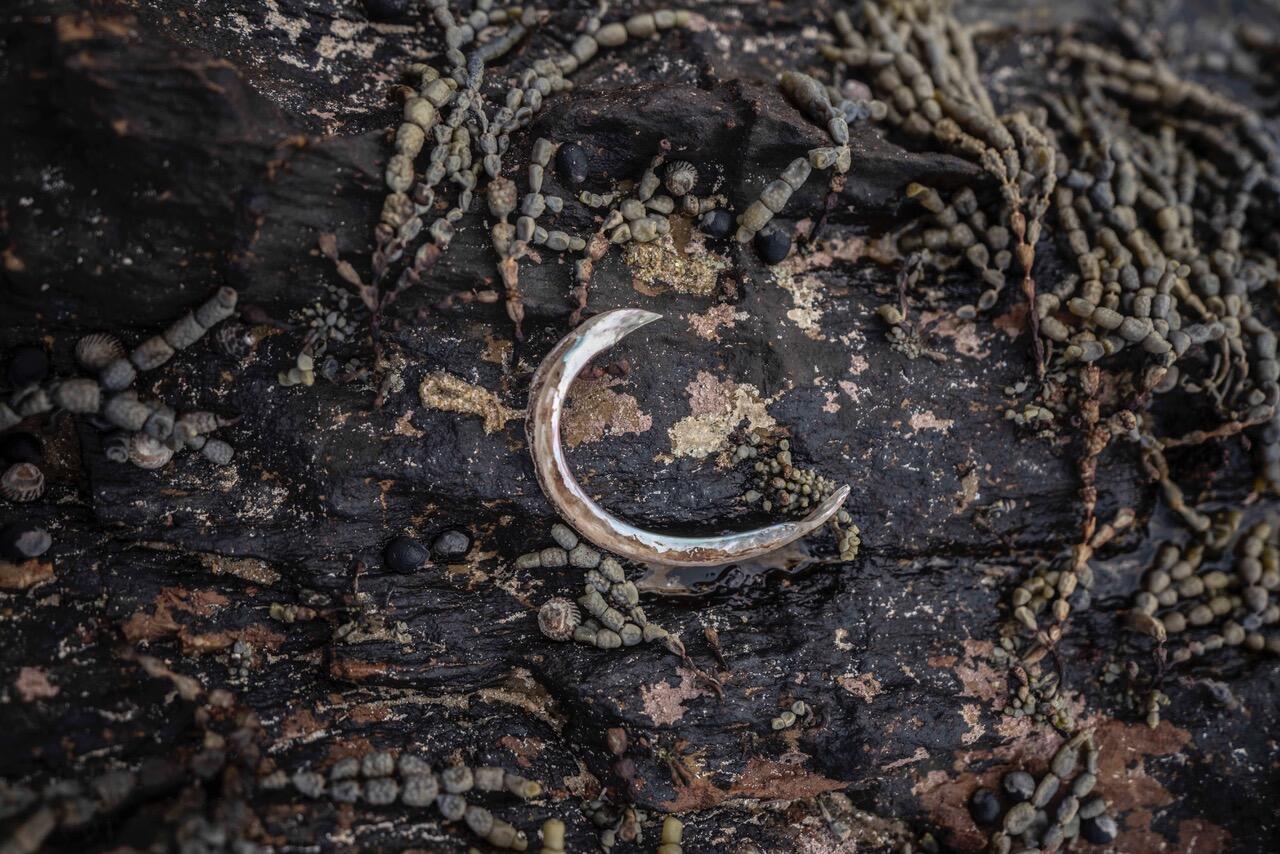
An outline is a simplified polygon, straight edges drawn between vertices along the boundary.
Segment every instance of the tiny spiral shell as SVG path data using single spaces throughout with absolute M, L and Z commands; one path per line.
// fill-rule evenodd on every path
M 167 464 L 174 454 L 173 450 L 158 440 L 144 433 L 139 432 L 133 434 L 130 440 L 128 456 L 130 461 L 142 469 L 158 469 Z
M 559 597 L 555 597 L 544 603 L 538 611 L 538 625 L 543 634 L 550 639 L 558 641 L 566 641 L 572 638 L 574 630 L 581 622 L 581 616 L 578 608 L 572 601 Z
M 116 336 L 103 332 L 87 334 L 76 343 L 75 356 L 78 363 L 88 371 L 98 372 L 114 361 L 125 356 L 124 346 Z
M 0 478 L 0 494 L 13 502 L 28 502 L 36 500 L 44 493 L 45 479 L 43 472 L 32 463 L 20 462 L 10 466 Z
M 129 461 L 130 434 L 123 431 L 118 431 L 109 435 L 103 442 L 103 448 L 104 456 L 110 461 L 116 463 L 124 463 Z
M 143 431 L 157 440 L 164 441 L 170 437 L 174 429 L 175 417 L 174 410 L 167 406 L 160 404 L 153 408 L 144 425 Z
M 686 161 L 672 161 L 666 168 L 664 182 L 666 187 L 672 196 L 679 197 L 686 195 L 692 191 L 697 181 L 698 175 L 696 167 Z

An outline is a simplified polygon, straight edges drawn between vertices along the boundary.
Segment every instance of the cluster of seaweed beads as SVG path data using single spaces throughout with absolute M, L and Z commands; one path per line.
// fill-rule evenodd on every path
M 977 273 L 986 287 L 975 304 L 978 311 L 990 310 L 996 303 L 1005 286 L 1013 258 L 1010 229 L 1001 221 L 991 222 L 972 189 L 964 187 L 947 200 L 935 189 L 913 182 L 906 187 L 906 197 L 921 206 L 927 212 L 898 238 L 899 252 L 927 251 L 937 267 L 946 266 L 939 259 L 961 259 Z
M 326 297 L 304 306 L 296 312 L 299 322 L 307 331 L 292 366 L 279 372 L 278 381 L 281 386 L 313 385 L 318 373 L 331 380 L 337 377 L 342 366 L 334 356 L 328 355 L 330 347 L 343 344 L 355 336 L 358 321 L 363 312 L 360 305 L 352 302 L 349 292 L 325 282 Z M 359 361 L 350 359 L 345 367 L 349 374 L 359 371 Z M 237 353 L 247 348 L 236 345 L 237 338 L 247 334 L 247 330 L 230 342 Z
M 1059 142 L 1078 153 L 1063 171 L 1054 205 L 1065 241 L 1079 268 L 1075 286 L 1066 292 L 1042 295 L 1037 310 L 1045 336 L 1065 344 L 1064 357 L 1090 362 L 1136 345 L 1151 356 L 1147 386 L 1159 393 L 1177 389 L 1214 396 L 1224 424 L 1256 426 L 1262 475 L 1274 486 L 1280 476 L 1280 428 L 1276 422 L 1277 374 L 1274 333 L 1255 310 L 1253 294 L 1276 282 L 1275 259 L 1267 244 L 1270 238 L 1249 214 L 1274 199 L 1278 151 L 1253 110 L 1177 75 L 1161 57 L 1131 39 L 1134 56 L 1069 38 L 1059 42 L 1058 53 L 1075 79 L 1088 84 L 1073 91 L 1052 92 L 1047 99 Z M 1228 360 L 1247 364 L 1247 370 L 1227 370 Z
M 44 843 L 56 832 L 78 833 L 89 826 L 136 806 L 150 785 L 171 783 L 182 770 L 176 763 L 158 759 L 148 759 L 137 768 L 119 767 L 80 779 L 51 779 L 38 789 L 21 783 L 0 781 L 0 821 L 6 822 L 24 815 L 24 819 L 12 826 L 10 836 L 0 840 L 0 851 L 30 854 L 44 850 Z
M 1017 399 L 1026 395 L 1031 399 L 1005 407 L 1004 418 L 1019 428 L 1022 433 L 1050 441 L 1056 440 L 1059 435 L 1056 428 L 1065 419 L 1074 417 L 1080 408 L 1072 406 L 1068 391 L 1071 387 L 1072 376 L 1066 370 L 1049 370 L 1041 382 L 1034 384 L 1024 380 L 1019 380 L 1003 390 L 1007 397 Z
M 813 168 L 809 158 L 801 157 L 795 159 L 772 181 L 762 189 L 759 196 L 737 218 L 738 227 L 734 238 L 740 243 L 745 243 L 751 240 L 768 225 L 775 215 L 782 212 L 793 193 L 801 188 L 811 173 Z
M 955 19 L 948 5 L 931 0 L 889 4 L 863 3 L 858 25 L 843 11 L 832 18 L 842 45 L 824 45 L 821 50 L 826 58 L 868 75 L 872 90 L 883 103 L 886 120 L 910 136 L 932 139 L 945 150 L 972 159 L 997 180 L 1001 191 L 1001 207 L 992 220 L 1006 226 L 1016 241 L 1015 255 L 1028 279 L 1042 223 L 1056 179 L 1057 152 L 1043 126 L 1042 112 L 998 114 L 979 75 L 970 30 Z M 985 296 L 986 301 L 994 303 L 995 296 Z
M 1098 781 L 1099 751 L 1091 733 L 1081 731 L 1063 743 L 1052 757 L 1049 770 L 1038 780 L 1027 771 L 1015 770 L 1004 774 L 999 791 L 980 787 L 970 795 L 969 808 L 975 823 L 981 826 L 1000 825 L 989 839 L 988 850 L 995 854 L 1055 850 L 1079 837 L 1091 843 L 1102 844 L 1113 841 L 1118 831 L 1116 820 L 1108 814 L 1109 804 L 1106 799 L 1092 792 Z M 1082 754 L 1084 769 L 1076 774 Z
M 1053 561 L 1039 563 L 1028 578 L 1013 589 L 1009 602 L 1012 619 L 1027 635 L 1035 635 L 1041 628 L 1040 620 L 1048 615 L 1047 623 L 1062 623 L 1071 612 L 1073 601 L 1079 607 L 1087 607 L 1094 578 L 1093 570 L 1087 563 L 1077 568 L 1071 568 L 1072 559 L 1067 556 Z
M 483 1 L 465 21 L 459 23 L 444 0 L 429 0 L 428 9 L 445 34 L 447 73 L 423 63 L 409 68 L 419 85 L 404 101 L 404 119 L 395 136 L 396 153 L 388 160 L 385 178 L 390 193 L 385 199 L 380 223 L 375 229 L 376 246 L 373 258 L 375 278 L 381 279 L 390 265 L 399 260 L 425 229 L 432 242 L 423 244 L 401 275 L 400 287 L 414 283 L 452 239 L 455 223 L 469 209 L 482 168 L 492 177 L 501 171 L 500 149 L 505 151 L 508 133 L 519 123 L 520 108 L 526 90 L 518 87 L 507 92 L 507 107 L 493 109 L 482 89 L 485 65 L 501 57 L 525 36 L 536 17 L 536 10 L 493 10 L 490 0 Z M 424 229 L 424 219 L 434 208 L 438 188 L 446 181 L 457 188 L 456 203 Z M 465 53 L 462 49 L 474 43 L 478 34 L 489 25 L 506 27 L 499 35 Z M 420 174 L 415 171 L 415 161 L 429 139 L 435 144 L 430 146 L 427 168 Z M 545 93 L 552 90 L 551 79 L 540 75 Z
M 563 199 L 558 196 L 543 192 L 543 176 L 550 166 L 556 147 L 549 139 L 538 138 L 533 145 L 528 172 L 528 193 L 521 198 L 520 215 L 516 221 L 516 239 L 521 242 L 542 246 L 553 251 L 567 251 L 581 252 L 587 244 L 583 238 L 553 229 L 549 231 L 538 224 L 538 219 L 545 213 L 557 214 L 563 209 Z
M 936 362 L 945 362 L 947 358 L 944 353 L 927 347 L 920 326 L 909 318 L 909 296 L 922 277 L 924 270 L 925 253 L 913 252 L 906 260 L 897 274 L 897 303 L 886 303 L 877 307 L 877 315 L 888 327 L 886 336 L 891 348 L 912 360 L 924 356 Z
M 1016 717 L 1029 716 L 1038 722 L 1048 722 L 1060 729 L 1074 729 L 1070 702 L 1056 668 L 1044 669 L 1043 660 L 1062 638 L 1065 623 L 1073 610 L 1088 610 L 1095 573 L 1090 562 L 1095 553 L 1135 523 L 1136 515 L 1130 508 L 1121 508 L 1109 522 L 1099 525 L 1088 540 L 1073 547 L 1070 552 L 1052 560 L 1038 563 L 1025 580 L 1013 588 L 1005 605 L 1010 616 L 1001 624 L 999 645 L 992 653 L 997 662 L 1008 665 L 1018 677 L 1019 683 L 1013 699 L 1005 705 L 1004 714 Z
M 6 401 L 0 401 L 0 430 L 8 429 L 26 417 L 45 413 L 57 407 L 76 414 L 97 414 L 112 393 L 122 392 L 132 385 L 139 371 L 148 371 L 162 366 L 178 351 L 191 346 L 211 328 L 234 313 L 237 295 L 233 289 L 224 287 L 193 312 L 189 312 L 162 333 L 145 341 L 127 355 L 119 339 L 107 333 L 91 333 L 77 342 L 76 357 L 82 369 L 94 375 L 42 382 L 46 372 L 36 381 L 17 388 Z
M 541 605 L 538 616 L 539 627 L 545 636 L 558 641 L 570 640 L 604 649 L 610 649 L 647 642 L 660 641 L 676 654 L 683 654 L 683 648 L 677 637 L 649 619 L 638 603 L 639 593 L 634 583 L 627 580 L 623 566 L 612 556 L 604 555 L 584 542 L 566 525 L 555 523 L 550 532 L 557 545 L 520 556 L 515 563 L 516 569 L 555 568 L 570 565 L 585 570 L 584 594 L 575 602 L 558 596 Z M 588 619 L 582 620 L 583 610 Z
M 825 500 L 836 488 L 835 482 L 811 470 L 794 465 L 789 439 L 781 439 L 777 442 L 775 454 L 761 458 L 762 440 L 755 431 L 748 431 L 743 441 L 733 447 L 732 452 L 735 461 L 755 461 L 752 466 L 755 477 L 753 487 L 743 494 L 743 500 L 750 505 L 759 504 L 763 511 L 772 512 L 776 509 L 787 511 L 802 511 Z M 860 544 L 859 529 L 846 510 L 840 509 L 832 518 L 831 524 L 836 536 L 841 560 L 850 561 L 856 558 Z
M 613 206 L 605 216 L 599 231 L 608 234 L 610 244 L 619 245 L 631 242 L 648 243 L 671 231 L 668 216 L 676 209 L 673 197 L 657 192 L 663 185 L 658 173 L 665 162 L 665 150 L 669 147 L 664 139 L 661 151 L 652 157 L 632 193 L 625 196 L 618 194 L 600 196 L 585 191 L 579 194 L 579 200 L 591 207 L 597 202 Z
M 699 178 L 697 167 L 686 160 L 665 161 L 671 144 L 665 139 L 659 143 L 659 152 L 653 156 L 633 189 L 628 194 L 618 190 L 603 194 L 582 190 L 577 199 L 587 207 L 607 209 L 598 230 L 588 242 L 586 254 L 574 264 L 575 292 L 578 304 L 572 319 L 576 322 L 586 308 L 589 287 L 595 265 L 613 245 L 644 244 L 656 241 L 671 232 L 671 216 L 677 215 L 710 217 L 717 222 L 727 219 L 727 199 L 721 194 L 700 197 L 694 194 Z M 575 153 L 571 160 L 586 159 L 579 146 L 566 149 Z M 658 192 L 665 187 L 669 194 Z M 572 163 L 561 165 L 574 168 Z
M 495 817 L 488 809 L 468 803 L 464 795 L 473 792 L 507 792 L 525 800 L 539 796 L 542 790 L 540 784 L 497 767 L 456 765 L 445 768 L 437 775 L 425 761 L 411 754 L 401 754 L 398 760 L 389 752 L 377 751 L 358 759 L 350 757 L 338 761 L 330 769 L 328 779 L 317 771 L 299 770 L 290 779 L 300 793 L 311 798 L 328 797 L 342 803 L 363 802 L 372 806 L 386 806 L 399 801 L 407 806 L 417 808 L 434 805 L 447 821 L 464 821 L 473 833 L 496 847 L 524 851 L 528 845 L 525 835 L 509 823 Z
M 1183 548 L 1167 542 L 1158 552 L 1155 562 L 1145 575 L 1142 589 L 1135 594 L 1125 620 L 1129 628 L 1167 645 L 1171 662 L 1179 663 L 1227 648 L 1238 647 L 1280 655 L 1280 633 L 1273 628 L 1280 620 L 1280 553 L 1274 541 L 1275 525 L 1270 519 L 1257 522 L 1241 537 L 1235 538 L 1241 515 L 1238 511 L 1225 511 L 1196 541 Z M 1210 568 L 1222 564 L 1226 568 Z
M 515 212 L 518 192 L 514 181 L 500 176 L 493 178 L 486 189 L 490 212 L 496 220 L 491 230 L 492 244 L 498 256 L 498 270 L 505 289 L 507 311 L 520 337 L 523 317 L 523 304 L 518 285 L 518 263 L 526 254 L 530 245 L 542 246 L 551 251 L 582 251 L 587 245 L 583 238 L 558 229 L 548 230 L 537 222 L 546 211 L 556 215 L 563 209 L 563 198 L 543 192 L 543 181 L 556 147 L 549 139 L 539 138 L 534 143 L 528 168 L 528 191 L 519 202 L 518 216 L 513 226 L 507 219 Z
M 850 101 L 842 101 L 839 106 L 833 105 L 827 87 L 808 75 L 788 70 L 779 77 L 779 85 L 786 97 L 808 118 L 823 127 L 836 145 L 814 148 L 803 157 L 796 158 L 773 180 L 762 189 L 759 195 L 737 218 L 736 241 L 745 243 L 762 234 L 774 216 L 782 212 L 793 194 L 803 186 L 813 170 L 825 171 L 833 169 L 838 176 L 846 173 L 851 165 L 851 151 L 849 147 L 849 122 L 883 114 L 879 109 L 872 110 Z M 768 243 L 760 246 L 762 255 L 768 263 L 775 263 L 782 258 L 771 258 Z
M 101 424 L 120 432 L 104 444 L 108 459 L 120 462 L 130 461 L 142 468 L 159 468 L 166 464 L 177 450 L 195 449 L 216 465 L 226 465 L 234 454 L 229 444 L 217 439 L 207 439 L 205 434 L 228 423 L 208 413 L 191 413 L 181 416 L 163 402 L 142 400 L 132 387 L 139 371 L 152 371 L 169 361 L 177 351 L 186 349 L 235 312 L 237 293 L 225 286 L 198 307 L 173 323 L 162 333 L 146 340 L 126 356 L 123 344 L 116 337 L 105 333 L 92 333 L 83 337 L 74 349 L 79 366 L 96 377 L 73 377 L 28 385 L 14 394 L 9 403 L 0 403 L 0 431 L 9 428 L 22 419 L 58 408 L 74 413 L 94 416 Z
M 177 352 L 193 345 L 212 328 L 235 313 L 237 294 L 231 287 L 222 287 L 209 299 L 193 311 L 189 312 L 169 326 L 164 332 L 141 343 L 126 358 L 118 356 L 98 367 L 98 379 L 103 389 L 109 391 L 119 391 L 132 385 L 137 373 L 153 370 L 163 365 Z M 96 362 L 84 366 L 91 370 L 98 366 Z
M 722 194 L 699 197 L 694 192 L 700 177 L 697 167 L 687 160 L 665 161 L 669 143 L 664 140 L 660 145 L 661 151 L 651 159 L 632 193 L 625 194 L 617 190 L 604 194 L 587 190 L 579 191 L 578 200 L 589 208 L 613 208 L 607 214 L 604 229 L 614 243 L 648 242 L 665 233 L 656 222 L 659 217 L 676 212 L 689 216 L 699 216 L 729 204 Z M 653 218 L 653 225 L 640 225 L 633 234 L 630 224 L 645 218 Z M 581 152 L 579 147 L 573 145 L 572 150 Z M 658 193 L 665 187 L 667 194 Z M 622 230 L 624 222 L 629 226 Z
M 634 15 L 625 22 L 602 24 L 599 13 L 589 18 L 567 52 L 535 60 L 514 75 L 515 85 L 484 86 L 485 67 L 508 53 L 537 21 L 535 9 L 493 10 L 491 0 L 482 0 L 463 22 L 455 18 L 445 0 L 429 0 L 428 7 L 444 33 L 448 68 L 445 73 L 422 63 L 411 70 L 422 79 L 417 92 L 406 100 L 404 120 L 396 136 L 396 153 L 388 163 L 386 178 L 389 191 L 375 235 L 374 272 L 379 281 L 424 231 L 423 219 L 434 206 L 437 189 L 446 179 L 459 188 L 456 203 L 425 230 L 433 242 L 422 244 L 400 275 L 396 291 L 416 283 L 447 247 L 453 235 L 454 225 L 469 209 L 481 175 L 498 179 L 511 133 L 528 125 L 549 94 L 570 88 L 568 77 L 603 48 L 615 47 L 689 22 L 689 12 L 665 10 Z M 417 174 L 414 162 L 430 138 L 432 142 L 425 171 Z M 498 35 L 479 45 L 479 36 L 490 25 L 507 27 Z
M 594 826 L 600 829 L 598 838 L 601 849 L 606 852 L 611 852 L 619 842 L 640 844 L 643 840 L 643 831 L 642 826 L 645 814 L 633 806 L 615 804 L 601 797 L 583 804 L 583 811 Z

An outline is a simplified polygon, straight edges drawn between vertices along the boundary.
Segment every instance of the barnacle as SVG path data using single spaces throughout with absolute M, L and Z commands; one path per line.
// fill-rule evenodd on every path
M 28 502 L 36 500 L 45 492 L 45 477 L 40 468 L 31 463 L 15 463 L 7 468 L 0 477 L 0 495 L 13 502 Z
M 85 335 L 76 343 L 75 354 L 76 360 L 85 370 L 96 373 L 112 362 L 125 356 L 124 346 L 116 336 L 108 333 L 98 332 Z
M 687 161 L 680 160 L 668 163 L 664 175 L 664 184 L 671 196 L 679 198 L 692 192 L 699 176 L 696 167 Z
M 538 624 L 540 629 L 545 636 L 553 640 L 562 641 L 570 640 L 581 621 L 581 615 L 574 603 L 566 599 L 557 597 L 549 600 L 540 607 L 538 614 Z

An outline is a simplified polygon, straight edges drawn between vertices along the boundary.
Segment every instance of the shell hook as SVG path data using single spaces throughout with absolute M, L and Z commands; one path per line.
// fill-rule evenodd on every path
M 713 566 L 764 555 L 803 537 L 826 523 L 844 502 L 850 491 L 847 484 L 834 492 L 802 519 L 780 522 L 755 530 L 703 537 L 679 536 L 641 529 L 614 516 L 596 503 L 580 486 L 569 467 L 560 440 L 561 413 L 574 379 L 593 357 L 631 333 L 663 316 L 637 308 L 606 311 L 584 322 L 558 342 L 538 367 L 531 385 L 526 423 L 526 434 L 537 477 L 545 495 L 563 519 L 595 546 L 635 561 L 674 566 Z

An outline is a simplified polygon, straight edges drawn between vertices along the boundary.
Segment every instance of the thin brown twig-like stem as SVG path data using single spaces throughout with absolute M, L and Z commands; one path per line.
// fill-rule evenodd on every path
M 1037 375 L 1043 381 L 1046 369 L 1044 345 L 1039 333 L 1039 320 L 1036 308 L 1036 285 L 1032 273 L 1035 257 L 1035 249 L 1026 240 L 1026 218 L 1020 210 L 1014 210 L 1010 217 L 1012 228 L 1017 239 L 1016 251 L 1019 263 L 1023 270 L 1022 290 L 1027 303 L 1027 314 Z
M 1217 439 L 1230 437 L 1238 434 L 1249 428 L 1266 424 L 1270 419 L 1264 418 L 1251 420 L 1236 420 L 1224 423 L 1214 428 L 1207 430 L 1194 430 L 1181 436 L 1162 439 L 1161 444 L 1164 449 L 1197 445 Z

